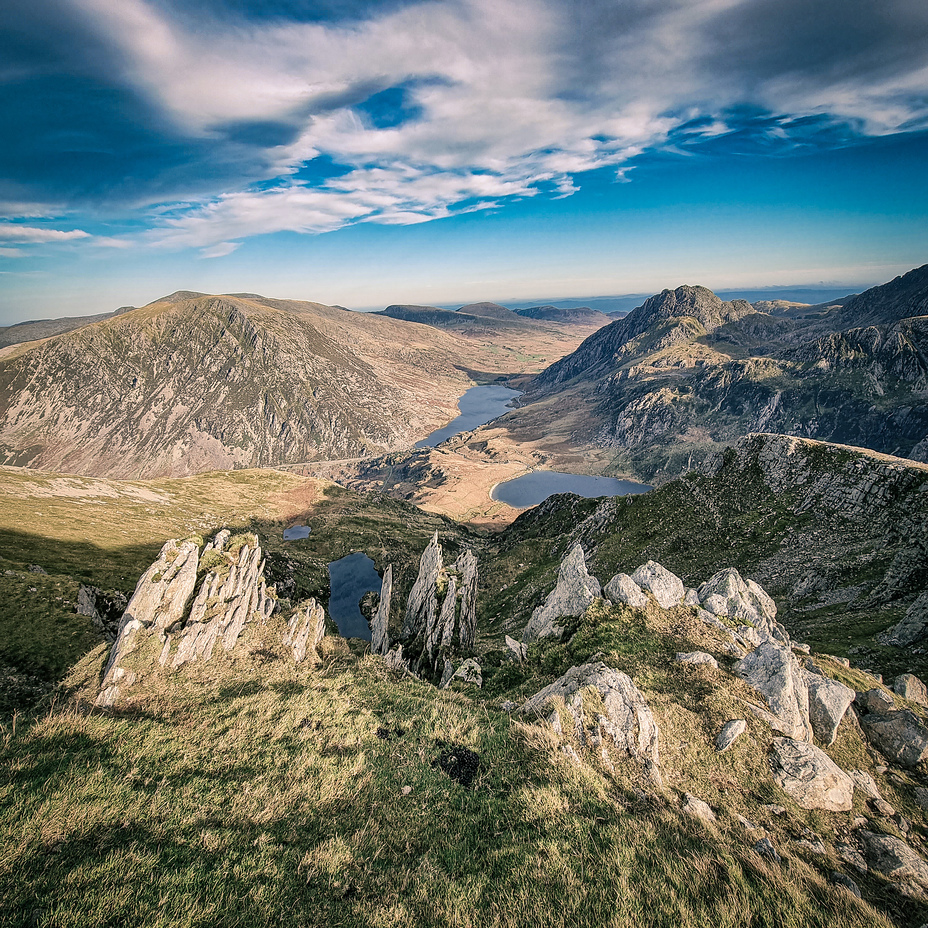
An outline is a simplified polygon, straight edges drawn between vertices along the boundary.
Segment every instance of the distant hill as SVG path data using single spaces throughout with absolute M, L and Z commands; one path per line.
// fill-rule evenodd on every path
M 67 317 L 23 322 L 6 327 L 0 327 L 0 348 L 55 336 L 131 311 L 136 307 L 126 306 L 109 313 L 75 317 Z
M 573 307 L 563 308 L 548 304 L 514 310 L 518 315 L 542 321 L 565 323 L 574 323 L 578 322 L 605 325 L 611 322 L 613 318 L 602 312 L 586 307 Z
M 502 320 L 513 321 L 516 313 L 506 307 L 496 303 L 490 302 L 478 302 L 461 306 L 456 312 L 468 315 Z

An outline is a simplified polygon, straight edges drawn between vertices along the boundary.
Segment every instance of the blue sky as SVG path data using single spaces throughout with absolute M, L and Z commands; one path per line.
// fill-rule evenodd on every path
M 548 299 L 654 291 L 688 282 L 723 289 L 807 284 L 858 287 L 880 282 L 928 261 L 928 4 L 914 0 L 444 0 L 4 0 L 0 25 L 0 324 L 47 316 L 81 314 L 146 302 L 172 290 L 245 291 L 366 308 L 397 302 L 440 303 Z

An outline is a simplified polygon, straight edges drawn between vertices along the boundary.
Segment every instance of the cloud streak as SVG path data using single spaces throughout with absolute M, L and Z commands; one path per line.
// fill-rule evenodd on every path
M 146 240 L 168 247 L 198 247 L 205 256 L 222 256 L 250 236 L 286 231 L 318 234 L 357 222 L 414 223 L 496 205 L 516 197 L 571 195 L 587 172 L 606 167 L 627 182 L 630 162 L 644 152 L 709 144 L 753 132 L 771 146 L 848 143 L 861 137 L 928 127 L 928 9 L 922 0 L 684 0 L 451 0 L 380 5 L 352 4 L 347 22 L 334 17 L 287 18 L 291 5 L 254 19 L 246 2 L 231 16 L 228 5 L 201 0 L 193 9 L 164 0 L 59 0 L 54 4 L 70 33 L 86 37 L 87 54 L 55 34 L 32 41 L 48 51 L 1 80 L 35 87 L 50 74 L 78 74 L 111 122 L 111 132 L 52 131 L 74 151 L 95 153 L 96 162 L 118 162 L 122 174 L 62 180 L 72 196 L 84 189 L 90 201 L 132 200 L 135 205 L 173 204 L 156 214 Z M 42 180 L 13 165 L 3 195 L 38 201 Z M 332 177 L 304 177 L 318 158 L 340 168 Z M 21 35 L 31 35 L 29 6 L 15 0 Z M 809 134 L 806 119 L 841 132 Z

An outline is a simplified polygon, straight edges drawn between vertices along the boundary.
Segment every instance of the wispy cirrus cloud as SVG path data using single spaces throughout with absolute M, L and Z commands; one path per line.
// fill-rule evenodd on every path
M 648 151 L 760 139 L 766 145 L 847 144 L 860 137 L 928 127 L 928 7 L 920 0 L 665 0 L 430 0 L 384 3 L 182 3 L 171 0 L 11 0 L 19 38 L 0 86 L 26 88 L 41 100 L 60 100 L 64 74 L 81 89 L 72 106 L 45 109 L 73 115 L 45 121 L 27 140 L 0 157 L 0 194 L 41 200 L 41 194 L 105 208 L 158 206 L 144 240 L 172 247 L 199 247 L 205 256 L 221 257 L 249 236 L 285 231 L 320 233 L 358 222 L 417 223 L 528 196 L 569 196 L 590 170 L 609 168 L 626 181 L 631 160 Z M 43 178 L 27 146 L 42 142 L 48 150 Z M 322 161 L 339 167 L 330 176 L 312 177 L 311 166 Z M 61 31 L 46 27 L 54 5 Z M 0 115 L 20 112 L 0 98 Z
M 62 242 L 91 238 L 90 234 L 82 230 L 61 230 L 21 225 L 14 223 L 0 223 L 0 241 L 21 244 L 28 244 Z

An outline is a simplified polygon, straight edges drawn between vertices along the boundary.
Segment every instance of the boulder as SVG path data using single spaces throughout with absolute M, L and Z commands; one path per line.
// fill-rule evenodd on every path
M 734 620 L 739 620 L 757 629 L 765 637 L 771 637 L 783 643 L 788 643 L 788 636 L 776 620 L 777 608 L 771 597 L 753 580 L 744 580 L 735 568 L 726 568 L 719 571 L 699 587 L 698 594 L 703 609 L 717 616 L 726 616 Z
M 862 770 L 851 770 L 847 773 L 854 781 L 855 785 L 855 789 L 869 799 L 882 799 L 878 786 L 871 775 L 867 772 Z
M 928 864 L 907 843 L 893 836 L 861 830 L 858 834 L 867 862 L 872 869 L 894 881 L 914 883 L 924 891 L 928 891 Z
M 767 859 L 774 863 L 781 864 L 781 858 L 770 839 L 765 837 L 756 842 L 753 849 L 758 855 Z
M 774 738 L 771 746 L 770 763 L 774 778 L 784 791 L 803 809 L 821 809 L 829 811 L 849 811 L 852 806 L 854 783 L 825 753 L 812 744 L 790 738 Z
M 383 577 L 380 597 L 377 609 L 371 623 L 372 637 L 371 652 L 385 657 L 390 648 L 388 629 L 392 597 L 392 563 L 385 569 Z
M 312 597 L 304 609 L 295 610 L 288 624 L 288 629 L 284 637 L 284 644 L 291 648 L 295 662 L 302 663 L 308 654 L 315 658 L 316 654 L 316 648 L 323 638 L 325 629 L 325 614 L 321 605 Z
M 810 741 L 812 737 L 812 730 L 809 718 L 808 693 L 802 669 L 790 649 L 769 638 L 735 664 L 735 673 L 761 694 L 767 702 L 770 712 L 751 707 L 776 730 L 794 739 Z
M 505 644 L 512 657 L 521 662 L 525 660 L 527 656 L 527 646 L 521 642 L 517 641 L 508 635 L 505 635 Z
M 682 807 L 682 811 L 686 814 L 705 822 L 715 822 L 716 816 L 709 805 L 704 801 L 699 799 L 687 791 L 683 797 L 684 801 Z
M 858 707 L 860 724 L 869 742 L 891 761 L 901 766 L 913 768 L 928 758 L 928 729 L 914 713 L 907 709 L 896 709 L 892 697 L 882 689 L 876 688 L 855 695 L 855 703 Z
M 467 659 L 451 674 L 448 679 L 441 684 L 441 688 L 446 688 L 456 680 L 482 687 L 482 668 L 476 660 L 472 659 Z
M 814 735 L 823 745 L 830 746 L 834 742 L 838 727 L 845 714 L 848 707 L 855 698 L 855 691 L 839 682 L 827 677 L 805 671 L 804 678 L 807 686 L 808 696 L 809 717 Z
M 598 580 L 588 573 L 582 548 L 578 541 L 571 549 L 560 565 L 557 583 L 543 605 L 536 608 L 522 635 L 522 641 L 527 644 L 545 637 L 561 637 L 565 628 L 558 623 L 561 618 L 580 616 L 602 592 Z
M 644 608 L 647 603 L 647 596 L 628 574 L 618 573 L 608 582 L 604 589 L 605 596 L 613 603 L 629 605 L 634 608 Z
M 642 565 L 632 574 L 631 579 L 638 587 L 651 593 L 662 608 L 670 608 L 679 604 L 683 600 L 685 593 L 685 588 L 681 579 L 658 563 L 650 559 L 646 564 Z
M 740 719 L 728 721 L 722 728 L 716 738 L 715 745 L 718 752 L 722 753 L 728 749 L 744 732 L 747 726 L 746 720 Z
M 905 673 L 896 677 L 893 687 L 895 693 L 910 701 L 926 707 L 928 707 L 928 689 L 925 685 L 918 677 L 911 673 Z
M 718 664 L 716 659 L 711 655 L 705 652 L 697 651 L 684 653 L 678 651 L 675 656 L 675 661 L 679 663 L 695 665 L 706 665 L 718 670 Z
M 468 549 L 461 554 L 455 563 L 455 568 L 460 574 L 459 594 L 460 599 L 457 634 L 457 640 L 461 648 L 468 649 L 473 647 L 476 639 L 477 622 L 476 615 L 476 607 L 478 572 L 478 564 L 477 559 L 473 552 Z
M 566 710 L 579 742 L 585 746 L 599 745 L 604 749 L 611 744 L 620 755 L 634 758 L 655 774 L 659 759 L 658 728 L 650 709 L 641 693 L 626 674 L 608 667 L 603 662 L 592 662 L 572 668 L 556 681 L 540 691 L 523 705 L 521 712 L 532 717 L 545 718 L 550 703 L 559 697 L 565 700 Z M 601 699 L 603 710 L 593 721 L 587 719 L 582 696 L 585 689 L 594 689 Z

